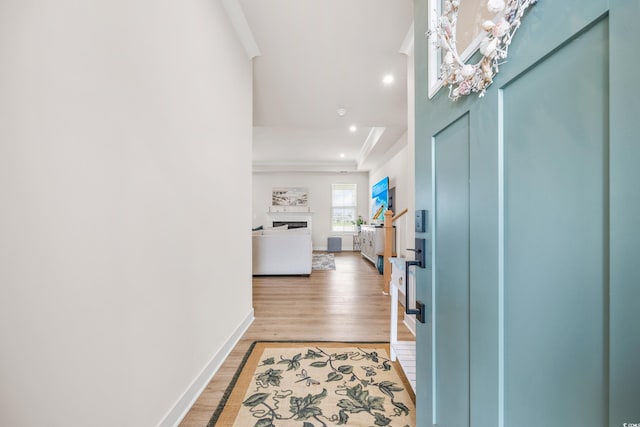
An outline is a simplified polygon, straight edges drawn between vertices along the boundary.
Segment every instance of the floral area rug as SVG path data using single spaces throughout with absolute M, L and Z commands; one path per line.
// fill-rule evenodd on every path
M 312 259 L 312 270 L 336 270 L 335 263 L 335 258 L 333 253 L 314 253 Z
M 389 360 L 388 343 L 290 342 L 257 342 L 252 345 L 207 427 L 318 427 L 341 426 L 380 426 L 415 427 L 415 397 L 399 366 Z

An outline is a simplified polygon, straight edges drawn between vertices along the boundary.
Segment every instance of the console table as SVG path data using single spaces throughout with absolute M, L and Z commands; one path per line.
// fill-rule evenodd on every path
M 383 254 L 384 250 L 384 228 L 371 225 L 361 225 L 360 242 L 360 247 L 362 256 L 367 259 L 375 265 L 377 265 L 378 259 L 378 255 Z M 392 240 L 393 242 L 392 253 L 396 253 L 395 242 L 395 228 L 393 228 L 393 236 Z

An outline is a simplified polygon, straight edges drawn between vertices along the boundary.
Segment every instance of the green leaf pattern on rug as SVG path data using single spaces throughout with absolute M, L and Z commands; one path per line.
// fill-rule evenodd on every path
M 384 381 L 378 384 L 378 386 L 381 392 L 390 397 L 393 398 L 394 396 L 393 392 L 403 391 L 403 388 L 395 385 L 395 383 L 388 381 Z
M 291 397 L 290 400 L 290 412 L 294 415 L 296 420 L 308 419 L 322 414 L 322 410 L 317 406 L 327 395 L 327 390 L 323 389 L 321 393 L 314 395 L 308 394 L 305 398 Z
M 371 413 L 374 410 L 384 411 L 383 403 L 385 398 L 381 397 L 371 396 L 368 390 L 363 390 L 362 384 L 359 384 L 347 390 L 347 396 L 351 399 L 341 399 L 338 406 L 352 413 L 364 411 Z
M 305 354 L 305 359 L 313 359 L 322 358 L 325 356 L 320 352 L 318 352 L 312 349 L 308 349 L 306 356 Z
M 263 418 L 265 419 L 261 419 L 253 426 L 256 427 L 275 427 L 270 418 Z
M 376 413 L 375 416 L 375 425 L 378 426 L 388 426 L 391 421 L 392 420 L 384 416 L 384 414 L 380 413 Z
M 337 368 L 339 372 L 340 372 L 343 374 L 352 374 L 353 372 L 353 366 L 351 365 L 342 365 Z
M 281 361 L 277 363 L 282 364 L 288 364 L 288 366 L 287 371 L 294 370 L 298 369 L 300 367 L 300 363 L 299 361 L 302 356 L 300 352 L 292 358 L 290 359 L 285 359 L 281 357 Z
M 275 360 L 272 356 L 271 358 L 268 358 L 262 361 L 262 365 L 271 365 L 275 364 Z
M 339 381 L 343 379 L 343 375 L 340 374 L 336 372 L 330 372 L 326 381 L 326 382 Z
M 260 366 L 268 368 L 262 372 L 258 371 L 255 377 L 256 391 L 244 400 L 243 406 L 249 408 L 253 416 L 258 419 L 253 427 L 278 427 L 280 422 L 289 424 L 293 421 L 302 421 L 301 427 L 324 427 L 339 425 L 349 425 L 350 419 L 354 414 L 363 414 L 371 417 L 368 425 L 392 427 L 392 418 L 408 416 L 411 410 L 405 403 L 396 400 L 396 393 L 404 391 L 403 386 L 391 381 L 382 380 L 377 383 L 374 379 L 377 373 L 391 370 L 392 366 L 390 362 L 375 351 L 366 351 L 360 348 L 355 351 L 330 353 L 316 346 L 316 349 L 308 349 L 304 357 L 301 352 L 293 356 L 281 355 L 278 362 L 272 357 L 263 360 Z M 305 387 L 315 388 L 321 384 L 320 375 L 325 377 L 324 383 L 337 383 L 336 385 L 324 387 L 320 393 L 299 394 L 282 386 L 284 371 L 267 366 L 277 364 L 287 365 L 286 371 L 294 371 L 296 377 L 294 383 L 305 382 Z M 330 392 L 336 395 L 334 408 L 331 412 L 321 405 Z M 289 414 L 282 413 L 285 407 L 282 400 L 288 397 Z
M 250 407 L 254 407 L 260 404 L 265 402 L 266 400 L 270 395 L 271 394 L 265 393 L 256 393 L 251 396 L 243 402 L 243 405 Z
M 256 382 L 263 388 L 268 388 L 270 385 L 278 387 L 282 379 L 281 370 L 276 370 L 269 368 L 265 373 L 259 374 L 256 378 Z
M 394 406 L 394 412 L 397 416 L 401 416 L 402 414 L 409 415 L 410 410 L 409 409 L 404 403 L 395 401 L 392 399 L 391 401 Z

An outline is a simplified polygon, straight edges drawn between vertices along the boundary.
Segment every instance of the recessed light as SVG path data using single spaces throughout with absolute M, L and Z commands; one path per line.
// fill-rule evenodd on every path
M 388 74 L 384 76 L 382 81 L 385 85 L 389 85 L 393 83 L 394 81 L 394 76 L 390 74 Z
M 355 133 L 357 131 L 357 127 L 355 125 L 351 125 L 349 128 L 349 130 L 351 133 Z
M 340 155 L 341 158 L 344 158 L 345 156 L 344 152 L 343 154 L 342 152 Z

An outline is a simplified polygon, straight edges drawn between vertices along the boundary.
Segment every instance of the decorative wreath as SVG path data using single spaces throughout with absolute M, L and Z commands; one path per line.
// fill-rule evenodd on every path
M 483 96 L 487 88 L 493 81 L 493 77 L 498 73 L 500 65 L 505 62 L 509 45 L 516 31 L 520 25 L 523 14 L 528 7 L 535 4 L 538 0 L 488 0 L 487 5 L 489 11 L 496 14 L 495 19 L 485 21 L 482 26 L 487 35 L 482 39 L 479 49 L 483 57 L 477 64 L 466 64 L 459 56 L 456 44 L 456 30 L 458 11 L 461 0 L 446 0 L 443 5 L 444 13 L 438 19 L 433 30 L 428 32 L 429 37 L 437 37 L 433 42 L 437 47 L 442 48 L 444 54 L 441 66 L 441 78 L 445 86 L 449 86 L 449 98 L 456 100 L 461 96 L 465 96 L 475 92 L 479 92 L 479 98 Z

